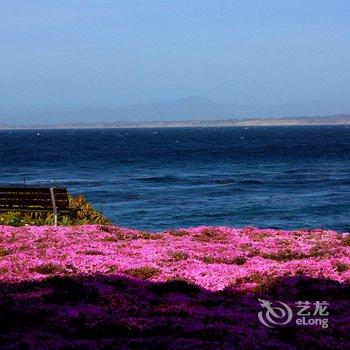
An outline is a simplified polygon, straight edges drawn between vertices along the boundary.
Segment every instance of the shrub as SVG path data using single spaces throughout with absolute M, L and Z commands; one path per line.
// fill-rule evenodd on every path
M 108 219 L 96 210 L 95 210 L 91 204 L 87 202 L 85 198 L 81 195 L 76 196 L 68 195 L 69 201 L 69 208 L 72 209 L 74 222 L 76 224 L 84 224 L 88 223 L 92 224 L 109 225 L 110 223 Z

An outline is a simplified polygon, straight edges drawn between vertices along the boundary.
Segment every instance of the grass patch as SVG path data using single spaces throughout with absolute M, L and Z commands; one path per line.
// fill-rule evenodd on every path
M 267 233 L 261 232 L 253 232 L 249 234 L 249 237 L 254 241 L 261 241 L 268 237 L 269 235 Z
M 337 272 L 341 273 L 346 271 L 349 270 L 350 266 L 349 265 L 344 263 L 339 262 L 335 264 L 334 267 Z
M 101 238 L 100 242 L 109 243 L 116 243 L 120 241 L 122 239 L 118 237 L 107 237 L 102 239 Z
M 41 239 L 37 239 L 35 242 L 37 249 L 44 249 L 50 246 L 51 244 L 52 246 L 52 241 L 48 242 L 49 241 L 45 238 L 39 238 Z
M 139 238 L 149 240 L 158 240 L 163 238 L 163 236 L 161 234 L 157 233 L 152 233 L 142 232 Z
M 293 260 L 298 260 L 303 259 L 309 257 L 309 255 L 301 253 L 297 253 L 292 251 L 288 249 L 280 251 L 279 252 L 267 253 L 262 254 L 262 258 L 269 259 L 281 262 L 285 262 Z
M 7 249 L 1 248 L 0 249 L 0 257 L 3 257 L 9 255 L 10 253 Z
M 172 259 L 172 261 L 177 261 L 186 260 L 188 258 L 188 254 L 186 252 L 180 251 L 175 251 L 170 253 L 169 254 L 169 255 Z
M 180 237 L 184 236 L 189 235 L 189 232 L 188 232 L 184 230 L 170 230 L 166 232 L 171 235 L 176 237 Z
M 220 230 L 213 228 L 205 228 L 207 229 L 203 229 L 198 235 L 197 234 L 194 238 L 195 241 L 204 242 L 224 242 L 226 237 L 225 236 Z
M 324 249 L 320 244 L 317 244 L 311 248 L 309 252 L 309 256 L 312 257 L 320 257 L 324 255 L 326 253 Z
M 200 257 L 199 260 L 200 260 L 207 264 L 215 264 L 213 263 L 220 264 L 239 265 L 243 265 L 248 260 L 243 256 L 239 256 L 234 258 L 230 258 L 216 257 L 205 255 L 207 256 Z
M 134 231 L 125 232 L 117 228 L 105 226 L 102 226 L 101 229 L 102 231 L 107 232 L 113 234 L 113 236 L 106 237 L 101 239 L 100 241 L 103 242 L 110 243 L 114 243 L 122 241 L 127 241 L 140 239 L 153 240 L 158 240 L 163 238 L 163 235 L 155 233 L 139 232 L 141 231 L 132 232 Z
M 277 277 L 273 275 L 264 274 L 259 272 L 254 272 L 249 275 L 242 278 L 237 279 L 235 285 L 243 283 L 255 283 L 256 285 L 253 289 L 254 292 L 264 292 L 270 290 L 276 283 L 277 282 L 281 280 L 281 277 Z
M 118 269 L 116 266 L 112 265 L 109 265 L 111 266 L 108 266 L 107 271 L 107 273 L 115 273 L 119 270 Z
M 272 289 L 276 284 L 282 280 L 282 278 L 280 277 L 276 277 L 268 275 L 266 276 L 265 276 L 259 281 L 261 282 L 256 282 L 257 284 L 255 288 L 254 287 L 254 292 L 266 292 Z
M 350 235 L 345 235 L 342 239 L 344 245 L 348 247 L 350 247 Z
M 144 266 L 144 267 L 137 268 L 133 268 L 125 270 L 123 272 L 128 275 L 132 277 L 145 280 L 150 278 L 160 273 L 160 270 L 156 268 L 148 266 Z
M 104 255 L 104 253 L 100 251 L 96 250 L 89 250 L 82 252 L 82 254 L 87 255 Z
M 211 264 L 216 262 L 217 258 L 207 255 L 199 258 L 198 259 L 207 264 Z
M 243 256 L 240 256 L 236 257 L 232 259 L 231 260 L 233 264 L 238 265 L 242 265 L 246 263 L 247 259 Z
M 46 263 L 48 264 L 44 264 L 31 268 L 30 270 L 31 272 L 35 272 L 41 274 L 46 275 L 63 272 L 64 270 L 62 266 L 51 263 Z
M 249 243 L 245 243 L 240 245 L 240 249 L 244 252 L 247 252 L 249 257 L 259 256 L 260 255 L 260 251 L 256 248 L 255 248 Z

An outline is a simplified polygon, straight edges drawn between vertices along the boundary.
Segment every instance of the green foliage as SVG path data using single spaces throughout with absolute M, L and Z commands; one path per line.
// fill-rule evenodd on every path
M 46 225 L 54 225 L 54 214 L 52 213 L 48 213 L 46 216 L 44 223 Z
M 71 220 L 68 216 L 65 216 L 61 217 L 61 218 L 59 222 L 60 226 L 67 226 L 71 225 L 72 221 Z
M 20 213 L 16 212 L 6 212 L 0 216 L 0 223 L 5 225 L 16 226 L 21 226 L 23 223 L 21 218 Z
M 69 207 L 74 214 L 74 224 L 92 224 L 109 225 L 110 223 L 108 219 L 96 210 L 93 207 L 90 203 L 86 202 L 86 199 L 82 195 L 76 196 L 69 195 Z
M 85 198 L 81 195 L 77 196 L 68 195 L 69 203 L 70 213 L 65 215 L 59 215 L 58 220 L 58 224 L 61 226 L 76 225 L 90 224 L 111 225 L 108 219 L 92 207 L 91 203 L 87 203 Z M 0 225 L 16 226 L 33 225 L 37 226 L 44 225 L 54 225 L 54 217 L 53 213 L 42 212 L 33 210 L 33 212 L 8 212 L 0 213 Z

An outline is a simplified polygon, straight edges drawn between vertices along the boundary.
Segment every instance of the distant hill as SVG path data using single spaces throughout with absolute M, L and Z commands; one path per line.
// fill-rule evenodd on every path
M 92 123 L 132 122 L 148 122 L 152 121 L 163 122 L 172 122 L 180 120 L 198 120 L 205 121 L 212 120 L 258 118 L 287 118 L 310 115 L 312 116 L 345 114 L 350 112 L 350 104 L 336 104 L 320 102 L 312 102 L 295 104 L 291 103 L 287 104 L 264 106 L 252 106 L 236 105 L 218 102 L 199 96 L 190 97 L 166 101 L 129 106 L 106 109 L 84 109 L 72 111 L 49 113 L 18 115 L 8 115 L 0 114 L 0 124 L 27 125 L 40 124 Z M 23 120 L 29 121 L 24 123 Z
M 187 127 L 208 127 L 251 126 L 286 126 L 309 125 L 350 125 L 350 115 L 335 115 L 337 116 L 307 117 L 281 118 L 265 118 L 235 119 L 203 120 L 190 120 L 168 121 L 151 121 L 137 122 L 125 121 L 90 123 L 72 123 L 46 124 L 27 126 L 0 125 L 0 130 L 19 129 L 75 129 L 108 128 L 156 128 Z

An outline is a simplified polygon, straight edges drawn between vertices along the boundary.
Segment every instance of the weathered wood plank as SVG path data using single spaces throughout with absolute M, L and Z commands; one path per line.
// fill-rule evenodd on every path
M 20 187 L 0 187 L 0 212 L 13 211 L 28 212 L 39 211 L 50 212 L 54 210 L 52 196 L 53 194 L 56 208 L 59 213 L 70 213 L 68 196 L 66 188 L 54 188 L 51 194 L 50 188 Z
M 52 201 L 48 200 L 43 200 L 39 199 L 33 200 L 28 200 L 22 199 L 18 200 L 14 199 L 8 200 L 4 200 L 0 198 L 0 206 L 9 206 L 13 205 L 30 206 L 37 206 L 52 207 Z M 66 200 L 61 200 L 56 202 L 57 206 L 68 206 L 69 202 Z
M 50 208 L 38 208 L 18 207 L 4 208 L 0 207 L 0 212 L 52 212 L 52 207 Z M 72 209 L 68 208 L 58 208 L 59 213 L 70 213 Z
M 9 192 L 1 193 L 0 191 L 0 198 L 3 199 L 22 199 L 20 198 L 27 199 L 51 199 L 50 193 L 30 193 L 18 192 L 20 193 Z M 67 199 L 67 194 L 61 193 L 57 193 L 59 194 L 55 194 L 56 201 L 57 200 L 63 200 Z

